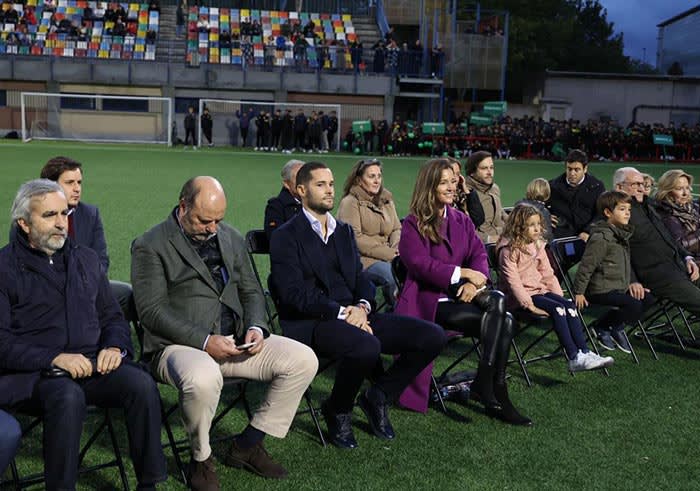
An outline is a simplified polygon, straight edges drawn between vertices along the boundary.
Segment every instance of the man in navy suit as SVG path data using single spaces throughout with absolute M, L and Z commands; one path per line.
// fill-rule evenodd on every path
M 268 241 L 275 229 L 285 223 L 299 212 L 301 205 L 299 199 L 295 196 L 296 182 L 296 175 L 298 171 L 304 163 L 302 160 L 291 159 L 285 164 L 281 172 L 282 182 L 283 186 L 278 196 L 270 198 L 267 203 L 265 210 L 264 228 Z
M 349 225 L 336 221 L 330 213 L 334 205 L 334 184 L 332 172 L 322 162 L 309 162 L 297 172 L 296 189 L 302 203 L 302 211 L 271 235 L 271 286 L 278 300 L 278 310 L 285 335 L 307 344 L 320 356 L 338 361 L 335 383 L 330 396 L 322 405 L 322 412 L 327 423 L 331 442 L 342 448 L 355 448 L 357 444 L 351 427 L 351 416 L 354 400 L 365 378 L 371 378 L 373 384 L 358 397 L 358 404 L 366 415 L 373 433 L 380 438 L 394 439 L 394 431 L 388 418 L 388 407 L 423 368 L 439 354 L 446 342 L 444 330 L 434 324 L 418 319 L 374 312 L 374 287 L 363 271 L 353 232 Z M 383 369 L 380 353 L 401 355 L 387 370 Z
M 73 243 L 90 248 L 97 253 L 102 271 L 107 275 L 109 266 L 109 260 L 103 226 L 98 208 L 94 206 L 81 202 L 82 182 L 82 164 L 68 157 L 58 156 L 49 160 L 41 171 L 40 177 L 57 182 L 63 189 L 68 202 L 69 209 L 68 226 L 68 233 Z

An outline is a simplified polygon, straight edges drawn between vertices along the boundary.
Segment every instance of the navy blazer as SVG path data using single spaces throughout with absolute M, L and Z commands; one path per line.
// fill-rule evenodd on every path
M 73 212 L 74 242 L 89 248 L 93 250 L 97 253 L 102 270 L 107 275 L 109 266 L 109 260 L 103 226 L 98 208 L 95 206 L 80 202 Z
M 313 338 L 313 331 L 321 320 L 337 319 L 341 305 L 329 296 L 329 268 L 323 252 L 324 243 L 313 230 L 305 214 L 301 212 L 279 228 L 272 234 L 270 250 L 271 264 L 270 286 L 275 296 L 282 328 L 285 335 L 310 345 Z M 374 308 L 375 288 L 363 270 L 352 229 L 348 224 L 338 221 L 334 234 L 341 273 L 353 295 L 353 304 L 358 303 L 361 298 L 370 302 Z
M 269 241 L 273 231 L 298 214 L 301 209 L 301 205 L 287 189 L 283 187 L 278 196 L 269 199 L 266 206 L 265 210 L 264 229 Z
M 103 226 L 98 208 L 95 206 L 80 202 L 74 210 L 72 216 L 72 220 L 74 231 L 73 243 L 89 248 L 97 253 L 101 269 L 103 273 L 108 274 L 109 260 Z M 10 226 L 9 243 L 14 241 L 16 237 L 16 225 Z

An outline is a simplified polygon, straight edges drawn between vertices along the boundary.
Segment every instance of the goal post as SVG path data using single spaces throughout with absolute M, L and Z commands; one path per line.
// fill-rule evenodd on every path
M 21 92 L 21 120 L 22 138 L 25 143 L 34 140 L 66 140 L 103 143 L 139 143 L 172 145 L 173 99 L 165 97 L 59 93 Z
M 202 130 L 201 117 L 206 106 L 212 119 L 212 144 L 218 146 L 243 146 L 240 115 L 247 113 L 252 109 L 252 117 L 250 121 L 246 139 L 246 146 L 255 148 L 257 141 L 257 128 L 255 120 L 261 111 L 271 115 L 280 109 L 282 116 L 290 109 L 293 116 L 297 116 L 300 109 L 308 120 L 314 112 L 318 116 L 322 110 L 324 116 L 330 116 L 334 112 L 337 117 L 338 129 L 332 136 L 332 141 L 328 140 L 328 149 L 338 151 L 340 150 L 342 136 L 340 132 L 342 117 L 341 104 L 323 104 L 284 102 L 271 101 L 267 102 L 240 100 L 212 99 L 200 99 L 197 113 L 198 123 L 197 142 L 198 146 L 205 146 L 210 143 Z M 282 150 L 282 142 L 273 142 L 272 127 L 270 125 L 268 136 L 262 146 L 270 150 L 274 148 L 278 151 Z M 312 144 L 308 143 L 310 149 Z

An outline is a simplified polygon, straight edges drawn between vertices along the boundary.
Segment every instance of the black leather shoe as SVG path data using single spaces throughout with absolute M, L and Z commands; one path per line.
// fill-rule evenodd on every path
M 477 402 L 482 404 L 487 411 L 500 411 L 502 407 L 499 401 L 494 398 L 488 398 L 483 396 L 481 392 L 479 387 L 472 384 L 470 391 L 470 399 Z
M 486 410 L 495 411 L 502 409 L 502 405 L 495 396 L 493 386 L 494 370 L 492 367 L 480 366 L 476 376 L 470 386 L 470 398 L 475 401 L 483 405 Z
M 337 447 L 345 449 L 353 449 L 359 447 L 353 433 L 351 418 L 351 413 L 336 413 L 330 410 L 326 402 L 321 405 L 321 412 L 327 424 L 329 441 Z
M 388 405 L 384 403 L 373 402 L 368 395 L 367 391 L 360 393 L 357 401 L 359 406 L 365 414 L 374 435 L 383 439 L 391 439 L 395 438 L 395 433 L 388 417 Z
M 496 385 L 494 390 L 496 396 L 503 407 L 499 410 L 491 410 L 487 409 L 487 414 L 491 417 L 495 418 L 512 425 L 530 427 L 534 424 L 531 419 L 519 413 L 510 400 L 506 386 L 504 384 L 500 385 Z

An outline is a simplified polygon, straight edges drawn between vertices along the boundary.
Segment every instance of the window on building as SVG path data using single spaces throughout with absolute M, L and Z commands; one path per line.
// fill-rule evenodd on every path
M 149 101 L 144 99 L 102 99 L 102 109 L 105 111 L 134 112 L 148 112 L 149 108 Z

